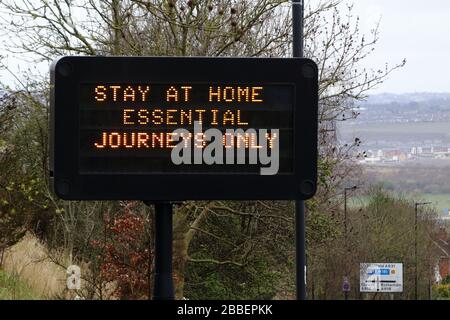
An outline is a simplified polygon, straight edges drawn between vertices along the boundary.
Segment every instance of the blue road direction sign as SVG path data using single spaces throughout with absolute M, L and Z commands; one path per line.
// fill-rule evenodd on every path
M 403 263 L 360 263 L 360 292 L 385 292 L 390 293 L 399 292 L 403 292 Z

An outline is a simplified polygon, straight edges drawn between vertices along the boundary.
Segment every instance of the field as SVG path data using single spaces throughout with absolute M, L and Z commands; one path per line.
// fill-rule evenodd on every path
M 339 126 L 339 136 L 344 141 L 352 141 L 355 137 L 359 137 L 364 143 L 368 146 L 389 147 L 394 146 L 399 147 L 402 143 L 406 143 L 410 145 L 415 144 L 419 146 L 432 142 L 441 142 L 437 144 L 450 144 L 450 122 L 411 122 L 407 123 L 376 123 L 360 125 L 355 125 L 343 124 Z
M 424 194 L 423 196 L 423 200 L 427 202 L 432 202 L 432 205 L 437 209 L 439 213 L 443 213 L 444 208 L 445 209 L 450 209 L 450 194 Z
M 376 124 L 376 123 L 360 125 L 356 126 L 348 125 L 341 125 L 339 128 L 340 132 L 344 133 L 351 132 L 356 132 L 373 133 L 378 134 L 381 132 L 391 134 L 401 134 L 405 133 L 414 134 L 439 134 L 450 135 L 450 122 L 409 122 L 407 123 L 382 123 Z
M 405 197 L 412 199 L 410 201 L 431 202 L 431 206 L 433 206 L 439 214 L 443 214 L 444 209 L 450 209 L 450 194 L 422 194 L 414 196 L 410 195 Z M 354 208 L 358 208 L 367 205 L 368 201 L 368 196 L 355 196 L 350 198 L 349 202 L 349 206 Z

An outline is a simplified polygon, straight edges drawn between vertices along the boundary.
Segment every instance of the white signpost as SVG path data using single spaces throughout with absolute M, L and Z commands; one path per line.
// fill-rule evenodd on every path
M 399 292 L 403 292 L 403 263 L 360 263 L 360 292 L 385 292 L 390 293 Z

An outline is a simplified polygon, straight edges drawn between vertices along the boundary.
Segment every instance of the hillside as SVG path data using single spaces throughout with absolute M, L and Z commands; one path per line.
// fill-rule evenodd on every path
M 357 119 L 341 122 L 338 126 L 338 135 L 343 143 L 352 142 L 356 136 L 361 139 L 365 148 L 376 148 L 380 149 L 404 147 L 409 148 L 422 146 L 426 147 L 437 146 L 450 147 L 450 93 L 413 93 L 411 94 L 385 94 L 373 95 L 363 102 L 358 103 L 354 108 L 361 114 Z

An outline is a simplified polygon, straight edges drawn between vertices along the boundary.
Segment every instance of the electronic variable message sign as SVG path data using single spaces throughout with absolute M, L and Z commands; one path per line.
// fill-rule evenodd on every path
M 315 63 L 307 59 L 143 57 L 63 57 L 53 63 L 51 69 L 51 176 L 55 193 L 63 199 L 128 199 L 151 200 L 252 199 L 307 199 L 314 194 L 316 186 L 317 128 L 317 69 Z

